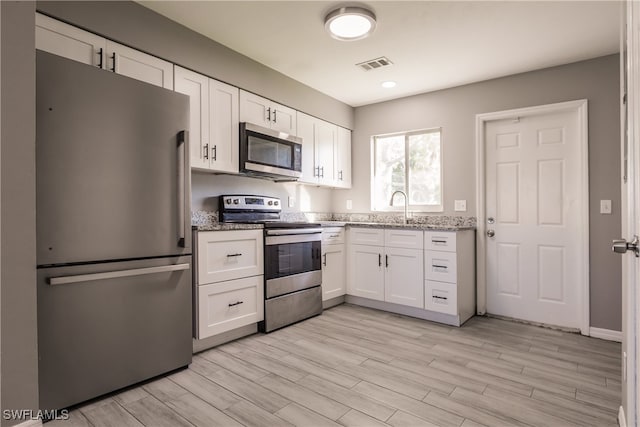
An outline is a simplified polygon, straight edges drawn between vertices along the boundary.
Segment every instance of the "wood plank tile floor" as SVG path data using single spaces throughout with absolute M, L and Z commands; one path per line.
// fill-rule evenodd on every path
M 69 421 L 52 421 L 46 427 L 97 426 L 319 426 L 614 426 L 621 397 L 620 344 L 492 318 L 475 317 L 459 329 L 416 319 L 350 305 L 342 305 L 328 310 L 320 316 L 267 335 L 257 334 L 195 355 L 189 368 L 74 409 Z

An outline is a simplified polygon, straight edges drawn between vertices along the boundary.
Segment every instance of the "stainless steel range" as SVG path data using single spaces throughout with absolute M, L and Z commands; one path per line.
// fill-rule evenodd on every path
M 281 202 L 278 198 L 248 195 L 222 195 L 220 199 L 221 222 L 250 223 L 264 223 L 265 261 L 265 318 L 258 328 L 263 332 L 269 332 L 322 313 L 321 228 L 320 224 L 304 222 L 281 222 Z

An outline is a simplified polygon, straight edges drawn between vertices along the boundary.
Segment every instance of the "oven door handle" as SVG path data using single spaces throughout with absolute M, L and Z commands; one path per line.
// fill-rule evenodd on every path
M 266 234 L 270 236 L 295 235 L 312 234 L 322 233 L 322 228 L 302 228 L 300 229 L 278 229 L 266 230 Z

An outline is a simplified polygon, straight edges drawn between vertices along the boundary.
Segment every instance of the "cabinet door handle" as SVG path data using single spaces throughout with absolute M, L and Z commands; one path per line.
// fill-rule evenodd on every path
M 319 174 L 321 178 L 324 178 L 324 167 L 322 167 L 324 166 L 320 167 L 321 172 Z
M 388 255 L 385 255 L 385 267 L 388 268 L 389 264 Z
M 273 112 L 273 122 L 276 123 L 277 123 L 277 118 L 276 113 L 277 115 L 277 111 L 274 107 Z
M 338 174 L 339 176 L 339 180 L 342 181 L 343 179 L 343 172 L 341 169 Z
M 234 303 L 229 303 L 228 305 L 229 307 L 233 307 L 239 305 L 243 303 L 243 301 L 238 301 Z
M 235 253 L 233 254 L 227 254 L 226 256 L 229 258 L 234 257 L 238 257 L 243 255 L 240 253 Z
M 381 265 L 382 267 L 382 259 L 381 261 L 382 257 L 380 253 L 379 256 L 378 262 L 380 268 Z
M 101 69 L 102 69 L 103 65 L 103 48 L 100 48 L 98 52 L 99 60 L 97 67 Z
M 217 145 L 214 145 L 213 148 L 213 160 L 216 161 L 217 161 Z
M 209 144 L 205 144 L 205 146 L 203 148 L 204 153 L 203 156 L 204 159 L 209 159 Z
M 271 108 L 268 108 L 267 111 L 267 121 L 269 121 L 270 123 L 271 119 Z
M 323 256 L 323 265 L 326 266 L 327 266 L 327 256 L 326 252 Z
M 116 72 L 116 54 L 114 51 L 112 55 L 113 66 L 111 70 L 112 72 Z

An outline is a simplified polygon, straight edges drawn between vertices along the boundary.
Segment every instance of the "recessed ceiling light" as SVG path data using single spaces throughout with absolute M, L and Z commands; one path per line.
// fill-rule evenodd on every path
M 366 37 L 372 33 L 376 25 L 376 17 L 370 10 L 360 7 L 341 7 L 330 12 L 325 18 L 325 28 L 333 38 L 340 40 L 349 41 L 358 40 Z
M 396 86 L 396 82 L 394 81 L 384 81 L 386 82 L 382 82 L 381 85 L 384 88 L 392 88 Z

